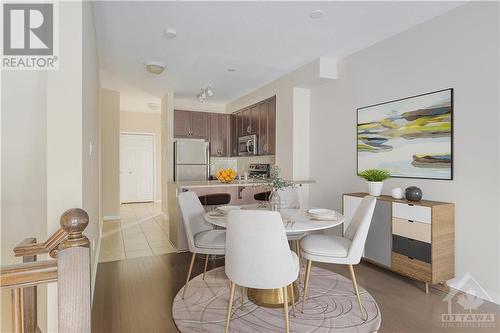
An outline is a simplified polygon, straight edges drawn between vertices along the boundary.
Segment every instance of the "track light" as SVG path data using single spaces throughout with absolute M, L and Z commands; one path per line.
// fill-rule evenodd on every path
M 205 88 L 201 88 L 200 92 L 197 96 L 198 100 L 202 103 L 208 98 L 213 96 L 214 94 L 213 90 L 211 85 L 207 85 Z

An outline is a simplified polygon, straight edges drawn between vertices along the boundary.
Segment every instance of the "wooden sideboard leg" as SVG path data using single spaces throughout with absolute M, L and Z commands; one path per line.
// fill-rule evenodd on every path
M 428 284 L 429 283 L 425 282 L 425 293 L 428 294 L 429 293 L 429 289 Z

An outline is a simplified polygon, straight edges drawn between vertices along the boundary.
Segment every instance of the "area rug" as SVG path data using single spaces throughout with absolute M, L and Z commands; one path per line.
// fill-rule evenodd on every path
M 300 311 L 302 296 L 296 306 L 296 318 L 292 314 L 292 310 L 290 306 L 290 332 L 377 332 L 381 323 L 381 316 L 378 306 L 373 298 L 367 291 L 360 287 L 362 302 L 368 314 L 367 320 L 362 319 L 351 280 L 333 272 L 314 266 L 311 271 L 310 283 L 303 315 Z M 207 272 L 205 280 L 199 275 L 190 281 L 184 300 L 181 299 L 183 287 L 176 296 L 173 305 L 173 318 L 178 328 L 182 333 L 201 332 L 211 333 L 224 332 L 229 296 L 229 283 L 224 271 L 224 266 Z M 284 310 L 260 307 L 245 298 L 243 308 L 240 308 L 241 300 L 240 290 L 237 286 L 233 303 L 233 312 L 230 325 L 230 332 L 255 332 L 272 333 L 284 331 Z M 299 293 L 303 294 L 301 285 Z

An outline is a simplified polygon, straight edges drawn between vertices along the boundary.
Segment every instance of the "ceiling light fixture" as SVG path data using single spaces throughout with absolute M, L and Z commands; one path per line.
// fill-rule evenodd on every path
M 172 39 L 176 38 L 177 34 L 176 29 L 170 28 L 169 28 L 164 31 L 164 37 L 167 39 Z
M 206 99 L 213 96 L 214 94 L 214 92 L 212 87 L 210 84 L 205 87 L 206 88 L 202 88 L 201 87 L 200 92 L 197 96 L 198 100 L 202 103 L 205 102 Z
M 310 16 L 311 19 L 319 19 L 324 16 L 324 11 L 322 10 L 314 10 L 312 11 L 311 11 L 309 16 Z
M 157 61 L 148 61 L 150 62 L 146 62 L 144 66 L 145 66 L 146 71 L 152 74 L 158 75 L 162 73 L 165 69 L 165 65 L 161 62 Z
M 230 72 L 234 72 L 237 70 L 234 68 L 227 68 L 227 71 Z

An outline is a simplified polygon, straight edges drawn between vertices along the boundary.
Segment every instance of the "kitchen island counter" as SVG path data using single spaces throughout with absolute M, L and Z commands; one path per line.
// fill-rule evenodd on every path
M 242 180 L 240 181 L 236 180 L 229 183 L 224 183 L 217 180 L 199 181 L 182 181 L 169 183 L 169 186 L 172 185 L 178 188 L 188 189 L 193 188 L 218 187 L 224 187 L 247 186 L 268 186 L 269 182 L 263 180 L 255 179 L 250 179 L 246 181 Z M 294 180 L 293 183 L 298 185 L 315 183 L 315 180 Z

